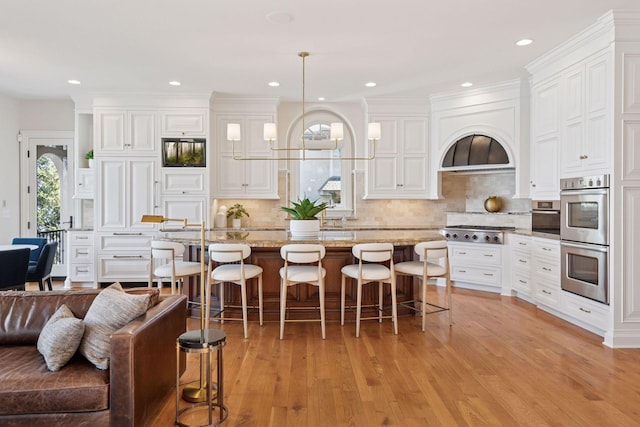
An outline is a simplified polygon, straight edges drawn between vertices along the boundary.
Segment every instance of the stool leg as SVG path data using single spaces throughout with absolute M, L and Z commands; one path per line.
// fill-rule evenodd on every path
M 362 279 L 358 277 L 357 292 L 357 297 L 356 318 L 356 337 L 359 337 L 360 327 L 361 310 L 362 294 Z
M 241 294 L 242 304 L 242 312 L 243 320 L 244 338 L 248 338 L 248 332 L 247 309 L 247 290 L 246 281 L 243 280 L 241 283 L 241 290 L 242 296 Z
M 420 286 L 422 286 L 422 332 L 424 332 L 426 328 L 426 308 L 427 302 L 426 304 L 427 286 L 427 282 L 426 278 L 420 281 Z
M 211 366 L 211 348 L 210 346 L 207 352 L 207 391 L 208 413 L 208 424 L 211 425 L 213 424 L 213 413 L 212 390 Z
M 379 283 L 378 281 L 379 287 L 379 293 L 378 291 L 379 300 L 378 311 L 379 323 L 382 323 L 382 319 L 383 299 L 383 294 L 384 290 L 382 281 L 380 281 Z
M 224 401 L 223 397 L 224 393 L 223 386 L 223 371 L 222 348 L 221 344 L 218 348 L 217 372 L 218 390 L 217 398 L 220 410 L 220 421 L 224 420 L 223 419 L 224 405 Z
M 260 324 L 262 327 L 263 323 L 263 300 L 262 279 L 262 275 L 261 273 L 258 277 L 259 308 L 259 318 Z
M 179 396 L 180 390 L 179 391 L 180 372 L 179 374 L 180 368 L 179 364 L 180 356 L 180 352 L 179 345 L 180 344 L 176 343 L 176 403 L 176 417 L 175 419 L 177 424 L 179 421 Z
M 284 277 L 281 281 L 280 304 L 280 339 L 283 340 L 285 319 L 286 301 L 287 293 L 285 280 Z
M 220 298 L 220 311 L 221 309 L 220 316 L 220 323 L 224 325 L 224 286 L 225 282 L 220 282 L 220 290 L 219 294 Z
M 322 339 L 326 339 L 325 316 L 325 285 L 324 280 L 321 276 L 319 283 L 319 293 L 321 321 Z
M 345 306 L 346 278 L 344 274 L 342 274 L 341 287 L 341 325 L 344 326 L 344 318 Z
M 392 308 L 392 317 L 394 329 L 394 334 L 397 335 L 398 333 L 397 311 L 397 307 L 396 284 L 395 279 L 392 275 L 391 280 L 391 286 Z

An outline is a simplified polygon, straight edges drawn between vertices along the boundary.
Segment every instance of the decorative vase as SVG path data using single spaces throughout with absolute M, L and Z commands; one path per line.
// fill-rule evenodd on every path
M 489 212 L 496 212 L 500 211 L 501 207 L 501 203 L 499 198 L 495 196 L 490 196 L 485 200 L 484 205 L 486 211 Z
M 290 231 L 293 238 L 317 238 L 319 233 L 320 227 L 320 221 L 317 219 L 313 220 L 290 220 Z
M 89 168 L 93 168 L 94 166 L 94 159 L 88 159 L 88 164 Z
M 233 218 L 232 221 L 232 228 L 237 229 L 241 228 L 241 218 Z

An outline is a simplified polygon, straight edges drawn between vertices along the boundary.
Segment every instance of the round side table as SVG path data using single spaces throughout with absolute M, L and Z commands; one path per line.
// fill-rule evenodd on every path
M 223 402 L 223 366 L 222 349 L 226 343 L 226 333 L 218 329 L 190 330 L 177 338 L 176 353 L 176 425 L 183 427 L 204 427 L 220 425 L 228 417 L 228 409 Z M 180 392 L 179 388 L 180 378 L 179 360 L 181 351 L 187 353 L 198 353 L 201 358 L 206 355 L 204 369 L 206 373 L 206 381 L 202 378 L 203 369 L 200 373 L 200 389 L 195 392 L 206 390 L 206 396 L 204 400 L 192 404 L 180 410 Z M 208 412 L 208 424 L 189 424 L 180 421 L 180 417 L 202 406 L 207 406 Z M 217 392 L 214 398 L 213 391 L 211 373 L 211 355 L 215 350 L 217 354 Z M 219 414 L 218 420 L 214 421 L 213 416 L 214 408 L 218 408 Z

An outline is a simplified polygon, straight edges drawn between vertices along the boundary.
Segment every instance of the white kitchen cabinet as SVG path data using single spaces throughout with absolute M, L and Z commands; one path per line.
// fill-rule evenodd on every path
M 263 138 L 263 124 L 275 121 L 274 115 L 233 115 L 221 114 L 216 117 L 216 126 L 215 161 L 212 193 L 212 197 L 221 198 L 248 199 L 278 199 L 277 182 L 277 162 L 272 160 L 276 152 L 271 150 L 268 143 Z M 241 140 L 235 142 L 235 155 L 232 142 L 226 139 L 227 123 L 239 123 L 241 128 Z M 233 156 L 240 157 L 259 158 L 264 160 L 235 160 Z
M 560 116 L 560 78 L 555 78 L 531 87 L 531 98 L 532 108 L 530 154 L 531 186 L 530 193 L 532 200 L 559 199 L 559 148 L 561 135 Z
M 450 278 L 456 286 L 501 293 L 503 292 L 503 271 L 505 267 L 502 254 L 503 245 L 495 244 L 486 244 L 478 243 L 474 244 L 453 242 L 448 242 L 448 250 L 450 270 Z
M 205 195 L 207 188 L 207 177 L 205 168 L 161 168 L 161 189 L 162 195 Z
M 535 237 L 532 237 L 532 264 L 531 275 L 535 290 L 535 300 L 537 305 L 542 308 L 549 308 L 555 310 L 562 310 L 562 302 L 560 278 L 560 243 L 558 240 Z
M 156 130 L 156 111 L 109 109 L 96 109 L 94 113 L 95 118 L 95 156 L 106 155 L 148 155 L 155 154 L 157 145 Z
M 426 117 L 415 117 L 371 116 L 368 121 L 381 123 L 381 138 L 376 143 L 376 154 L 374 159 L 367 162 L 367 183 L 365 199 L 427 199 L 429 169 L 428 156 L 428 121 Z
M 205 224 L 209 218 L 208 211 L 208 198 L 204 196 L 186 196 L 178 195 L 174 196 L 168 195 L 161 197 L 161 203 L 160 207 L 163 215 L 168 218 L 182 219 L 186 218 L 188 223 L 193 224 L 201 224 L 204 219 Z M 166 227 L 176 226 L 180 225 L 176 223 L 169 223 Z
M 512 290 L 516 292 L 518 297 L 529 299 L 531 296 L 531 275 L 532 253 L 532 244 L 530 236 L 519 235 L 511 233 L 507 233 L 507 239 L 510 251 L 511 281 Z
M 148 281 L 151 263 L 150 248 L 154 233 L 120 231 L 122 232 L 97 233 L 97 248 L 98 252 L 97 261 L 98 270 L 97 275 L 98 282 L 112 282 L 116 281 L 143 282 Z
M 562 294 L 565 302 L 564 306 L 565 314 L 570 317 L 568 320 L 597 334 L 602 335 L 609 329 L 609 306 L 588 299 L 571 293 L 563 291 Z
M 610 95 L 612 91 L 611 60 L 608 48 L 604 53 L 597 54 L 590 59 L 580 62 L 563 74 L 563 110 L 561 115 L 563 122 L 563 141 L 561 153 L 561 177 L 571 177 L 610 172 L 611 131 L 610 127 L 612 106 L 610 100 Z
M 95 287 L 94 252 L 94 237 L 92 231 L 81 231 L 69 230 L 67 233 L 67 244 L 66 253 L 69 255 L 66 261 L 67 269 L 67 277 L 65 281 L 65 288 L 70 288 L 74 286 L 86 286 Z
M 154 213 L 156 192 L 155 172 L 157 162 L 155 158 L 133 158 L 109 157 L 100 159 L 97 163 L 99 196 L 96 200 L 97 229 L 101 231 L 106 230 L 125 230 L 129 229 L 148 230 L 153 229 L 153 225 L 148 223 L 141 223 L 142 215 Z
M 206 136 L 208 128 L 208 111 L 205 109 L 188 109 L 184 110 L 160 110 L 161 126 L 161 130 L 162 136 Z
M 94 198 L 95 178 L 94 168 L 78 168 L 76 171 L 76 176 L 75 191 L 74 198 L 81 199 L 90 199 Z

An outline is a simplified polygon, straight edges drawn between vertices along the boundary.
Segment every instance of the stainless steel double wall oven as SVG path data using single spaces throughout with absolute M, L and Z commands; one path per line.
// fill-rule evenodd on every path
M 609 304 L 608 279 L 609 257 L 609 174 L 576 178 L 562 179 L 560 183 L 561 188 L 560 195 L 561 202 L 560 211 L 561 216 L 560 227 L 561 249 L 561 283 L 562 289 L 600 302 L 605 304 Z

